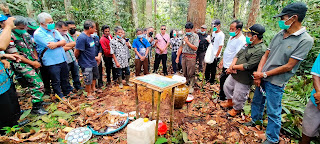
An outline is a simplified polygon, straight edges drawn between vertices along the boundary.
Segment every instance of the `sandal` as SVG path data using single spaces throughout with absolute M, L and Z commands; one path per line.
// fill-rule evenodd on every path
M 90 100 L 94 100 L 97 99 L 93 96 L 88 96 L 86 97 Z

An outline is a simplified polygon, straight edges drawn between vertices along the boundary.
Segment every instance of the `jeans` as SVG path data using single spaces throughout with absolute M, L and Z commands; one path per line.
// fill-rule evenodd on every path
M 217 65 L 220 59 L 221 58 L 217 58 L 213 61 L 214 62 L 210 64 L 206 64 L 205 75 L 206 82 L 207 81 L 211 82 L 209 83 L 213 83 L 215 82 L 215 78 Z
M 224 84 L 226 80 L 229 75 L 230 74 L 228 74 L 225 72 L 227 68 L 223 68 L 222 70 L 222 74 L 220 76 L 220 93 L 219 94 L 220 100 L 226 100 L 226 96 L 223 89 Z
M 177 70 L 182 69 L 181 61 L 182 59 L 182 54 L 180 55 L 179 60 L 179 64 L 177 64 L 175 60 L 176 60 L 177 56 L 177 52 L 172 52 L 172 56 L 171 54 L 172 58 L 172 65 L 174 73 L 178 72 L 177 71 Z
M 267 108 L 268 122 L 266 132 L 267 140 L 271 142 L 276 143 L 279 141 L 279 135 L 281 127 L 281 116 L 282 108 L 281 103 L 282 97 L 284 90 L 284 86 L 280 87 L 276 85 L 274 85 L 267 81 L 262 81 L 261 84 L 262 89 L 265 91 L 266 95 L 267 96 L 263 96 L 262 92 L 261 92 L 259 87 L 256 87 L 256 88 L 253 99 L 251 105 L 251 116 L 253 121 L 262 121 L 262 120 L 265 104 L 267 101 Z
M 162 61 L 163 69 L 164 76 L 165 75 L 167 75 L 168 74 L 167 69 L 166 60 L 167 62 L 167 54 L 156 54 L 155 56 L 155 60 L 154 69 L 153 73 L 156 73 L 159 67 L 161 61 Z
M 81 88 L 80 78 L 79 71 L 79 66 L 77 62 L 75 61 L 74 61 L 68 64 L 69 71 L 71 72 L 71 73 L 73 81 L 73 87 L 78 90 Z
M 124 72 L 125 70 L 125 75 L 130 75 L 130 71 L 129 66 L 128 67 L 122 68 L 117 68 L 116 69 L 115 68 L 116 72 L 117 77 L 122 77 L 123 70 Z
M 52 87 L 54 91 L 59 97 L 63 97 L 69 94 L 73 89 L 70 85 L 69 81 L 68 80 L 68 76 L 69 72 L 67 63 L 65 62 L 62 63 L 54 65 L 48 66 L 48 71 L 50 75 L 50 78 L 52 83 Z
M 43 66 L 40 67 L 40 71 L 42 80 L 44 85 L 45 93 L 46 94 L 50 94 L 51 92 L 50 82 L 50 78 L 49 74 L 48 67 L 43 65 Z

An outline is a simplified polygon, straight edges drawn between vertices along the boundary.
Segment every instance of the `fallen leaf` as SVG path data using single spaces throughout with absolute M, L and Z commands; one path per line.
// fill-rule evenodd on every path
M 217 124 L 217 122 L 213 120 L 211 120 L 207 122 L 208 125 L 213 126 Z
M 35 141 L 40 139 L 46 136 L 47 135 L 43 132 L 39 131 L 40 132 L 36 133 L 27 139 L 25 140 L 31 141 Z
M 63 125 L 69 126 L 68 120 L 67 122 L 65 119 L 59 119 L 58 121 Z

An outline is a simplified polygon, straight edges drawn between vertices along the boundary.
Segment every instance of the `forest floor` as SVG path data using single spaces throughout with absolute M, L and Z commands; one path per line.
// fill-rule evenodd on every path
M 60 102 L 54 97 L 45 96 L 45 101 L 54 102 L 46 108 L 50 113 L 43 116 L 38 116 L 30 114 L 31 105 L 31 98 L 23 96 L 19 97 L 21 107 L 26 110 L 20 119 L 28 119 L 32 121 L 22 128 L 16 127 L 10 128 L 7 135 L 0 137 L 0 142 L 20 143 L 23 142 L 65 142 L 64 139 L 67 133 L 66 127 L 76 128 L 86 126 L 86 120 L 91 116 L 106 110 L 116 110 L 128 113 L 136 110 L 134 87 L 125 86 L 123 89 L 119 89 L 117 85 L 113 86 L 103 88 L 103 93 L 97 95 L 97 100 L 88 100 L 83 94 L 75 99 L 69 99 L 69 103 L 77 109 L 85 113 L 90 116 L 85 116 L 71 110 L 68 106 Z M 234 117 L 228 117 L 226 114 L 227 110 L 220 107 L 219 102 L 214 93 L 218 92 L 219 88 L 218 84 L 214 85 L 206 85 L 203 90 L 196 88 L 193 94 L 194 100 L 190 103 L 186 103 L 182 109 L 175 109 L 174 114 L 174 138 L 176 142 L 183 143 L 237 143 L 241 144 L 250 143 L 261 143 L 265 138 L 265 127 L 247 127 L 241 124 L 250 120 L 248 115 L 243 114 Z M 141 117 L 150 117 L 151 109 L 151 90 L 144 87 L 138 87 Z M 126 126 L 125 128 L 111 135 L 101 136 L 93 136 L 88 143 L 126 143 Z M 169 128 L 170 108 L 170 96 L 171 90 L 166 90 L 161 96 L 160 120 L 166 123 Z M 285 136 L 281 136 L 281 143 L 290 143 L 290 139 Z

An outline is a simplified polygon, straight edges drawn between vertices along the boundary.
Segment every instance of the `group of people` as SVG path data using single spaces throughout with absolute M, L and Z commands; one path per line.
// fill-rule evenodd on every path
M 91 20 L 86 20 L 83 25 L 84 32 L 77 32 L 75 21 L 59 21 L 55 23 L 50 14 L 43 12 L 38 15 L 39 27 L 35 20 L 21 16 L 0 15 L 1 32 L 0 39 L 1 60 L 0 67 L 0 108 L 1 112 L 0 127 L 15 125 L 20 115 L 20 110 L 15 88 L 12 78 L 13 74 L 21 86 L 29 88 L 33 103 L 32 110 L 34 114 L 42 115 L 48 112 L 42 108 L 45 104 L 42 99 L 43 95 L 51 93 L 51 88 L 63 101 L 68 97 L 76 97 L 76 93 L 80 90 L 85 89 L 89 100 L 95 99 L 95 93 L 99 93 L 103 84 L 103 72 L 102 61 L 104 61 L 107 78 L 106 86 L 111 85 L 111 71 L 113 81 L 119 82 L 119 88 L 123 88 L 123 78 L 126 85 L 131 86 L 130 80 L 130 49 L 134 49 L 135 76 L 140 76 L 141 72 L 145 75 L 149 73 L 153 47 L 155 51 L 155 59 L 153 73 L 157 73 L 161 61 L 164 75 L 168 75 L 167 64 L 167 58 L 168 48 L 172 50 L 171 54 L 173 73 L 182 72 L 189 86 L 189 93 L 193 93 L 196 79 L 195 75 L 197 60 L 199 67 L 199 72 L 205 72 L 205 80 L 211 84 L 215 83 L 217 67 L 223 70 L 220 76 L 220 90 L 219 97 L 221 101 L 220 105 L 225 108 L 232 108 L 227 112 L 229 116 L 236 116 L 243 109 L 252 85 L 256 85 L 255 93 L 251 105 L 251 114 L 252 120 L 244 125 L 251 126 L 262 120 L 265 104 L 267 102 L 268 125 L 266 131 L 267 140 L 263 143 L 278 143 L 281 124 L 281 101 L 285 86 L 289 79 L 294 75 L 300 64 L 306 57 L 313 44 L 313 39 L 307 32 L 306 28 L 301 24 L 306 14 L 307 8 L 305 4 L 298 2 L 286 6 L 275 18 L 280 18 L 278 26 L 282 29 L 267 46 L 263 41 L 263 35 L 266 28 L 260 24 L 255 24 L 245 30 L 241 21 L 235 20 L 230 23 L 229 37 L 224 50 L 225 35 L 221 29 L 221 22 L 218 18 L 212 21 L 212 32 L 207 32 L 207 25 L 203 25 L 196 31 L 192 22 L 186 23 L 184 32 L 179 30 L 172 30 L 167 34 L 167 28 L 164 24 L 160 28 L 160 32 L 153 37 L 154 28 L 136 29 L 136 37 L 131 44 L 122 27 L 118 26 L 114 27 L 114 35 L 111 34 L 111 29 L 107 24 L 100 27 L 103 34 L 99 39 L 97 24 Z M 303 142 L 308 143 L 311 137 L 318 136 L 320 127 L 320 109 L 318 105 L 320 101 L 320 72 L 319 65 L 320 58 L 318 57 L 312 69 L 315 89 L 311 92 L 311 99 L 307 106 L 303 122 Z M 83 76 L 83 89 L 80 79 L 80 68 Z M 69 75 L 72 75 L 73 85 L 69 84 Z M 210 60 L 203 60 L 210 55 Z

